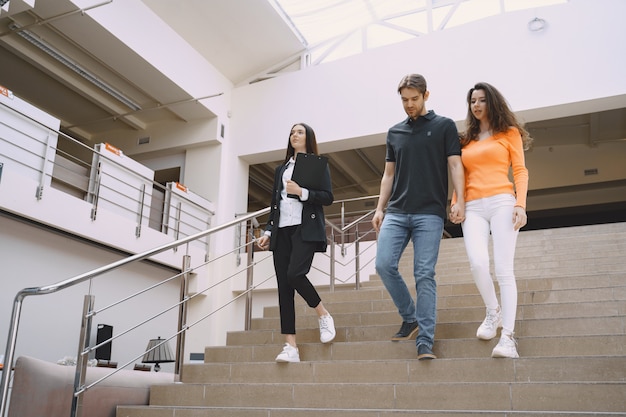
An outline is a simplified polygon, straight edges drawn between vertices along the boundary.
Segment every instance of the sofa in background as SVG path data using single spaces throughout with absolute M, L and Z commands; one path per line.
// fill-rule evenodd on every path
M 66 417 L 70 416 L 75 373 L 75 366 L 65 366 L 21 355 L 15 363 L 12 387 L 7 417 Z M 174 373 L 149 372 L 121 369 L 111 376 L 83 393 L 82 410 L 82 417 L 116 417 L 116 405 L 148 405 L 150 385 L 174 383 Z M 87 367 L 85 384 L 89 384 L 117 370 L 111 368 Z

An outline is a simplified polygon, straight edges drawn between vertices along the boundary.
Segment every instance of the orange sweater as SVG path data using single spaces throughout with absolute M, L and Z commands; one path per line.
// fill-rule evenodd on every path
M 462 159 L 465 175 L 465 202 L 506 193 L 510 193 L 516 197 L 516 205 L 525 209 L 528 187 L 528 172 L 525 163 L 522 140 L 518 130 L 512 127 L 507 132 L 501 133 L 479 141 L 474 140 L 462 148 Z M 512 168 L 514 185 L 509 178 L 509 168 Z M 456 201 L 455 195 L 452 203 Z

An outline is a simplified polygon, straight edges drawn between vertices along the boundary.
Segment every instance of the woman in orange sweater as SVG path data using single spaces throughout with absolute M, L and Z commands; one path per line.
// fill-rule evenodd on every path
M 526 202 L 528 186 L 528 172 L 525 165 L 524 152 L 533 140 L 517 119 L 500 92 L 490 84 L 482 82 L 470 89 L 467 95 L 468 108 L 465 131 L 461 138 L 462 157 L 465 173 L 465 219 L 450 217 L 453 222 L 462 222 L 464 240 L 473 278 L 486 306 L 486 317 L 477 331 L 477 337 L 484 340 L 490 340 L 496 337 L 498 328 L 502 327 L 501 338 L 492 352 L 492 357 L 519 358 L 513 335 L 517 308 L 517 290 L 514 272 L 514 256 L 518 231 L 527 223 Z M 493 240 L 494 271 L 500 288 L 501 303 L 498 302 L 489 266 L 489 241 L 490 233 Z M 510 169 L 513 175 L 513 183 L 509 178 Z

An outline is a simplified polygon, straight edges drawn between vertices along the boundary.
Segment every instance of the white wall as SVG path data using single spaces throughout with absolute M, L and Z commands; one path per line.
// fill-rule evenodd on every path
M 15 356 L 26 355 L 54 362 L 67 356 L 76 358 L 84 295 L 94 294 L 96 309 L 100 309 L 121 298 L 154 284 L 174 274 L 173 270 L 146 263 L 140 263 L 128 268 L 122 268 L 113 272 L 59 293 L 24 298 Z M 2 291 L 0 298 L 0 352 L 4 353 L 14 298 L 21 289 L 54 284 L 87 272 L 123 258 L 123 255 L 38 227 L 29 225 L 5 216 L 0 216 L 0 256 Z M 115 335 L 178 301 L 179 287 L 174 281 L 139 297 L 135 306 L 124 305 L 98 314 L 93 318 L 92 341 L 95 345 L 97 324 L 113 325 Z M 130 334 L 113 341 L 111 359 L 121 365 L 142 353 L 151 338 L 172 336 L 176 331 L 176 308 Z M 163 370 L 173 371 L 173 367 L 163 364 Z M 173 340 L 170 348 L 176 348 Z
M 621 52 L 626 34 L 623 18 L 626 14 L 626 2 L 619 0 L 572 0 L 565 4 L 504 14 L 431 34 L 421 38 L 373 50 L 363 54 L 238 88 L 233 91 L 232 125 L 241 157 L 252 163 L 265 162 L 280 159 L 291 124 L 300 121 L 309 122 L 316 131 L 322 152 L 384 144 L 386 129 L 405 117 L 396 90 L 400 78 L 407 73 L 418 72 L 426 76 L 431 94 L 426 107 L 459 122 L 465 118 L 465 94 L 475 82 L 484 81 L 492 83 L 504 93 L 515 111 L 521 112 L 526 122 L 568 115 L 559 113 L 556 109 L 571 110 L 565 104 L 584 103 L 599 109 L 606 98 L 617 97 L 622 106 L 626 105 L 626 54 Z M 546 19 L 547 26 L 542 32 L 529 32 L 526 24 L 536 16 Z M 582 113 L 591 110 L 583 105 L 575 109 Z M 540 109 L 549 109 L 549 114 Z

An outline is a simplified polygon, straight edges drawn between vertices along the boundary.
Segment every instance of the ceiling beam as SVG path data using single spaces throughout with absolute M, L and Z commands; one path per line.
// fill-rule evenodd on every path
M 12 49 L 16 51 L 27 60 L 67 86 L 77 93 L 115 117 L 119 114 L 124 114 L 129 110 L 126 106 L 113 97 L 107 94 L 86 79 L 77 74 L 59 62 L 53 59 L 43 52 L 39 51 L 24 42 L 20 42 L 18 38 L 14 36 L 0 37 L 0 41 Z M 118 117 L 119 119 L 134 129 L 141 130 L 148 128 L 146 124 L 136 117 L 130 115 Z
M 350 182 L 356 186 L 353 188 L 360 190 L 360 194 L 367 194 L 368 190 L 361 183 L 361 174 L 352 168 L 354 166 L 348 160 L 339 154 L 335 153 L 336 154 L 328 154 L 329 158 L 332 162 L 335 168 L 349 178 Z

